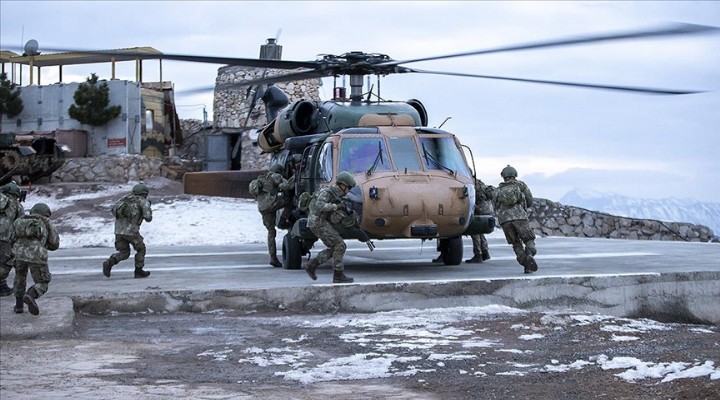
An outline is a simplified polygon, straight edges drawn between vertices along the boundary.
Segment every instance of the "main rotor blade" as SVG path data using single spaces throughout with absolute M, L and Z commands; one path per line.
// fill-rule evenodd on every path
M 320 78 L 332 75 L 332 72 L 326 71 L 317 71 L 309 70 L 275 76 L 243 81 L 215 86 L 207 86 L 184 90 L 178 90 L 175 92 L 179 95 L 189 95 L 207 92 L 214 90 L 234 90 L 243 89 L 252 86 L 264 84 L 271 84 L 275 83 L 316 78 Z
M 236 66 L 257 67 L 261 68 L 284 69 L 311 68 L 317 67 L 317 62 L 307 62 L 291 61 L 241 58 L 224 57 L 204 56 L 178 55 L 176 54 L 159 54 L 161 55 L 144 56 L 145 59 L 156 59 L 195 62 L 221 64 Z
M 86 55 L 90 56 L 107 57 L 109 62 L 112 57 L 120 57 L 124 59 L 135 58 L 145 60 L 156 59 L 229 65 L 279 69 L 289 69 L 306 68 L 313 69 L 318 67 L 318 61 L 307 61 L 309 62 L 241 58 L 175 54 L 169 54 L 161 52 L 151 48 L 135 48 L 100 50 L 77 49 L 59 48 L 48 46 L 43 46 L 40 50 L 44 51 L 35 57 L 39 60 L 44 57 L 65 54 Z M 17 49 L 17 46 L 11 46 L 7 48 Z M 45 53 L 45 51 L 57 52 L 59 53 Z
M 212 85 L 214 86 L 206 86 L 189 89 L 183 89 L 175 90 L 175 94 L 181 96 L 198 94 L 210 92 L 214 90 L 216 86 Z
M 605 34 L 581 36 L 564 39 L 538 42 L 501 47 L 492 49 L 471 51 L 445 55 L 412 59 L 399 61 L 395 60 L 377 64 L 380 65 L 395 65 L 425 61 L 462 57 L 486 54 L 543 48 L 564 46 L 611 41 L 625 40 L 643 38 L 672 36 L 692 34 L 711 33 L 720 31 L 719 27 L 700 25 L 681 23 L 677 23 L 664 28 L 651 30 L 633 31 Z
M 586 88 L 599 89 L 640 93 L 659 95 L 677 95 L 703 93 L 703 91 L 685 90 L 661 89 L 627 86 L 605 85 L 569 82 L 557 81 L 528 79 L 520 78 L 485 75 L 461 73 L 423 70 L 413 69 L 413 72 L 440 75 L 467 77 L 501 80 L 535 83 L 557 85 Z

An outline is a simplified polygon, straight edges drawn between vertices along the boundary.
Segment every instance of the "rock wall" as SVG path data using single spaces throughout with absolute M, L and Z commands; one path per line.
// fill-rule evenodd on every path
M 567 206 L 549 200 L 535 198 L 530 224 L 536 235 L 548 236 L 583 237 L 644 240 L 687 241 L 706 242 L 719 240 L 714 235 L 712 230 L 706 226 L 680 222 L 666 222 L 655 220 L 621 217 L 571 206 Z
M 125 155 L 88 157 L 84 158 L 68 158 L 62 167 L 53 173 L 51 180 L 58 182 L 97 182 L 126 183 L 130 181 L 144 180 L 156 176 L 161 176 L 162 159 L 140 155 Z
M 216 90 L 214 100 L 214 126 L 222 128 L 260 128 L 268 124 L 264 103 L 259 98 L 251 110 L 252 100 L 258 87 L 253 87 L 249 92 L 247 88 L 231 90 Z M 219 69 L 215 85 L 220 86 L 238 82 L 263 78 L 291 72 L 284 70 L 230 66 Z M 241 170 L 256 170 L 268 168 L 271 155 L 263 152 L 256 144 L 257 138 L 253 136 L 252 130 L 242 133 L 241 140 Z M 273 84 L 288 96 L 290 103 L 301 99 L 320 100 L 319 89 L 322 84 L 321 79 L 309 79 L 289 82 L 280 82 Z
M 254 127 L 265 126 L 268 122 L 265 113 L 265 105 L 259 98 L 251 111 L 250 109 L 257 87 L 252 87 L 250 91 L 244 88 L 229 90 L 216 90 L 214 98 L 213 119 L 215 126 L 220 127 L 240 128 L 245 126 Z M 292 71 L 232 66 L 219 68 L 216 80 L 216 87 L 244 81 L 254 80 L 288 73 Z M 275 83 L 274 85 L 285 93 L 291 102 L 302 99 L 319 100 L 319 88 L 322 83 L 320 79 L 310 79 L 297 81 Z

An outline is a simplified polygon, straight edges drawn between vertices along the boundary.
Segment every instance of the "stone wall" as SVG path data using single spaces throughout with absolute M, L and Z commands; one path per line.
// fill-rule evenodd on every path
M 161 176 L 162 159 L 140 155 L 129 155 L 103 156 L 80 158 L 68 158 L 62 167 L 53 173 L 51 180 L 58 182 L 97 182 L 126 183 L 130 181 L 144 180 L 152 177 Z
M 255 86 L 249 92 L 246 87 L 232 90 L 216 90 L 214 98 L 213 119 L 215 126 L 220 127 L 240 128 L 245 126 L 254 127 L 265 126 L 268 122 L 265 113 L 264 103 L 259 98 L 251 111 L 250 109 L 256 88 Z M 216 83 L 218 87 L 243 81 L 248 81 L 288 73 L 292 71 L 233 66 L 219 68 Z M 322 83 L 319 78 L 296 81 L 275 83 L 274 85 L 285 93 L 291 102 L 302 99 L 319 100 L 319 88 Z
M 549 200 L 535 198 L 530 224 L 536 235 L 548 236 L 583 237 L 644 240 L 686 241 L 706 242 L 719 240 L 714 235 L 712 230 L 706 226 L 680 222 L 666 222 L 655 220 L 621 217 L 571 206 L 566 206 Z
M 256 87 L 254 87 L 248 92 L 247 88 L 231 90 L 216 90 L 214 101 L 214 123 L 215 127 L 240 128 L 246 127 L 253 128 L 260 128 L 268 124 L 264 103 L 259 98 L 251 111 L 250 108 Z M 268 168 L 271 155 L 263 152 L 256 142 L 257 138 L 249 130 L 241 135 L 241 170 L 255 170 Z M 219 69 L 216 85 L 220 86 L 237 82 L 258 79 L 291 72 L 286 70 L 275 70 L 271 69 L 230 66 Z M 321 79 L 309 79 L 289 82 L 280 82 L 273 84 L 288 96 L 290 103 L 301 99 L 320 100 L 319 89 L 322 84 Z

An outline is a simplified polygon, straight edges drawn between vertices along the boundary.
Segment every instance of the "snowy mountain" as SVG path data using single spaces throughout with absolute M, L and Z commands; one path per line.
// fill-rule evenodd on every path
M 713 230 L 714 235 L 720 235 L 720 203 L 701 202 L 696 200 L 671 198 L 663 199 L 647 199 L 633 198 L 611 193 L 602 193 L 585 189 L 577 189 L 567 193 L 558 202 L 569 206 L 574 206 L 619 216 L 644 219 L 654 219 L 671 222 L 685 222 L 707 226 Z

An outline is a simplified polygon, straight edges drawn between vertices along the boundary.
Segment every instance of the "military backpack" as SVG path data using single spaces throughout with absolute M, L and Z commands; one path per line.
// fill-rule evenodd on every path
M 312 195 L 308 192 L 304 192 L 299 196 L 298 203 L 298 207 L 301 212 L 308 212 L 309 210 L 309 206 L 311 201 L 314 196 Z
M 259 177 L 250 182 L 249 186 L 249 190 L 250 194 L 256 197 L 261 193 L 262 189 L 262 183 Z
M 521 203 L 523 199 L 523 195 L 518 185 L 514 184 L 506 184 L 498 187 L 498 203 L 506 208 L 510 208 L 517 204 Z
M 114 213 L 116 218 L 131 218 L 135 217 L 139 215 L 139 211 L 138 206 L 135 200 L 130 196 L 125 196 L 116 202 L 114 208 L 115 212 Z
M 38 218 L 27 217 L 19 219 L 15 228 L 15 233 L 18 238 L 37 239 L 42 239 L 43 235 L 43 221 Z

